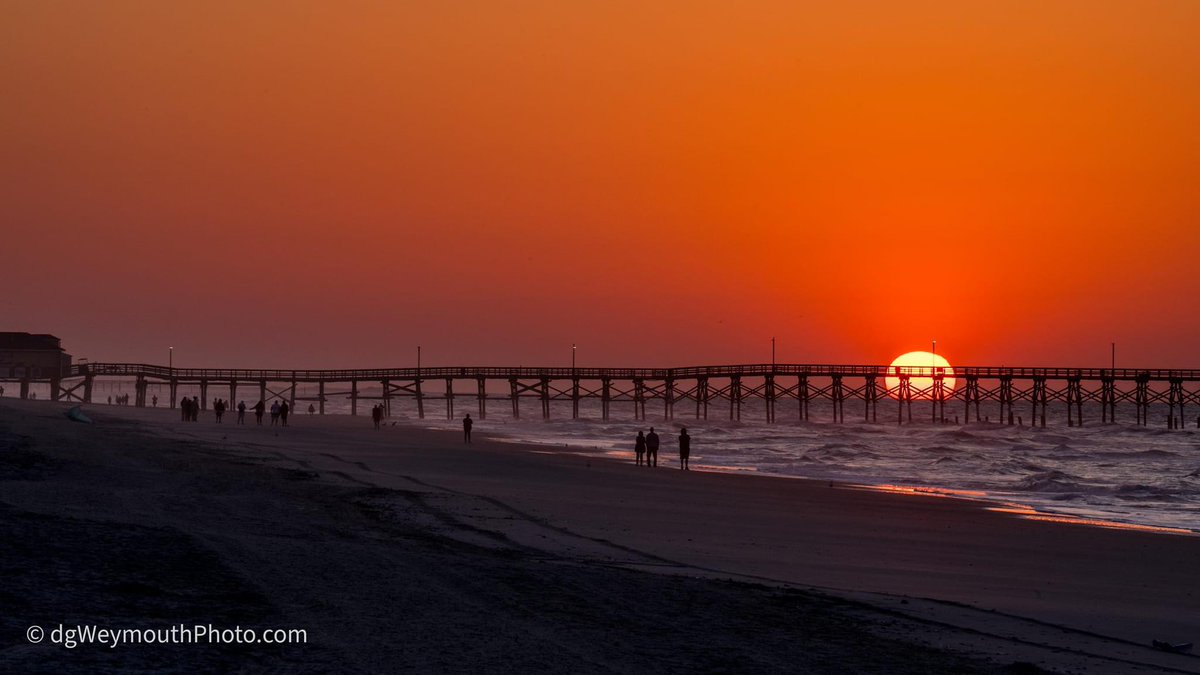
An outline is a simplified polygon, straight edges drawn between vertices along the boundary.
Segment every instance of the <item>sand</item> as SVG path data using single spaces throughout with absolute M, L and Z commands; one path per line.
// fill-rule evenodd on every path
M 208 412 L 199 423 L 181 424 L 176 411 L 90 406 L 95 425 L 69 423 L 58 403 L 5 401 L 0 408 L 0 520 L 12 545 L 5 552 L 4 660 L 26 668 L 229 667 L 409 671 L 761 672 L 790 671 L 980 672 L 1042 668 L 1066 672 L 1200 672 L 1200 658 L 1151 650 L 1152 638 L 1186 643 L 1200 637 L 1200 604 L 1193 576 L 1200 538 L 1028 520 L 974 501 L 883 493 L 823 482 L 677 470 L 671 457 L 652 470 L 604 457 L 563 454 L 491 440 L 483 419 L 469 448 L 454 434 L 399 425 L 373 431 L 369 418 L 298 416 L 288 429 L 213 423 Z M 83 623 L 85 619 L 124 625 L 194 622 L 307 628 L 310 643 L 283 647 L 137 646 L 66 649 L 24 642 L 28 624 Z

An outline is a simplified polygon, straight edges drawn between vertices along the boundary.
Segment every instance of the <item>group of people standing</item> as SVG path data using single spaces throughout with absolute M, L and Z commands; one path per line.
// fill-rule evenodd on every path
M 658 451 L 661 443 L 659 435 L 655 431 L 652 426 L 646 435 L 639 429 L 634 446 L 636 464 L 656 467 L 658 463 Z M 681 428 L 680 434 L 678 438 L 678 445 L 680 465 L 681 470 L 690 470 L 689 464 L 690 454 L 690 436 L 685 428 Z
M 248 408 L 245 401 L 240 401 L 236 407 L 237 415 L 237 424 L 244 424 L 246 411 L 250 408 L 255 414 L 257 424 L 261 426 L 263 422 L 263 417 L 267 409 L 264 401 L 260 400 L 252 407 Z M 270 406 L 271 425 L 288 426 L 288 418 L 291 408 L 287 401 L 277 401 Z M 200 402 L 199 397 L 188 398 L 184 397 L 179 404 L 183 421 L 197 421 L 200 409 Z M 216 423 L 221 423 L 225 412 L 229 409 L 230 405 L 228 401 L 218 398 L 213 400 L 212 407 Z

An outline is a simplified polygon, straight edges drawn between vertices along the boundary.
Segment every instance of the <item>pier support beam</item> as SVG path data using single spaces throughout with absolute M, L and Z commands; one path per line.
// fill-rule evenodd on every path
M 673 410 L 675 399 L 675 383 L 673 379 L 667 379 L 664 384 L 664 421 L 673 420 Z
M 550 398 L 549 379 L 543 377 L 540 381 L 540 394 L 542 409 L 542 413 L 543 419 L 550 419 Z
M 800 419 L 806 422 L 809 421 L 810 390 L 807 375 L 801 375 L 798 380 L 797 389 L 797 395 L 799 407 L 799 413 Z
M 454 403 L 453 380 L 452 378 L 445 378 L 445 385 L 446 406 L 447 414 L 447 420 L 454 420 Z
M 1007 424 L 1011 426 L 1014 422 L 1012 375 L 1008 375 L 999 377 L 999 389 L 1000 419 L 1003 424 L 1007 413 Z
M 740 421 L 741 417 L 742 399 L 742 388 L 740 376 L 732 376 L 730 379 L 730 417 L 731 421 Z
M 776 392 L 774 375 L 766 375 L 764 383 L 764 389 L 766 416 L 767 423 L 775 423 L 775 417 Z
M 519 390 L 517 378 L 510 378 L 509 382 L 510 382 L 512 413 L 513 419 L 519 419 Z
M 486 400 L 487 396 L 486 391 L 486 378 L 480 377 L 477 380 L 478 414 L 480 419 L 486 419 Z
M 697 379 L 696 392 L 696 418 L 708 420 L 708 410 L 710 393 L 708 377 L 701 377 Z
M 1072 377 L 1067 380 L 1066 402 L 1068 425 L 1069 427 L 1078 426 L 1083 427 L 1082 408 L 1082 389 L 1080 377 Z
M 572 419 L 578 419 L 579 417 L 580 397 L 580 379 L 575 375 L 572 379 L 572 391 L 571 395 L 572 405 Z
M 350 382 L 350 386 L 351 412 L 352 416 L 357 416 L 358 399 L 357 386 L 359 381 L 352 379 Z
M 1149 377 L 1140 373 L 1136 378 L 1135 400 L 1137 411 L 1137 424 L 1143 426 L 1148 425 L 1149 402 Z
M 323 380 L 318 382 L 318 408 L 320 416 L 325 414 L 325 383 Z
M 422 381 L 420 377 L 417 377 L 414 382 L 414 388 L 417 404 L 419 419 L 424 419 L 424 407 L 423 394 L 421 385 Z
M 602 420 L 606 421 L 609 420 L 611 400 L 611 378 L 604 377 L 601 381 L 601 394 L 602 416 Z
M 1106 376 L 1102 375 L 1101 399 L 1102 413 L 1102 423 L 1107 424 L 1115 423 L 1115 410 L 1116 396 L 1115 379 L 1111 373 Z
M 208 402 L 207 397 L 207 390 L 208 384 L 207 380 L 203 379 L 199 383 L 201 404 L 200 407 L 201 410 L 207 410 L 207 406 Z
M 1031 396 L 1033 409 L 1031 419 L 1031 426 L 1037 425 L 1039 421 L 1042 428 L 1046 427 L 1046 411 L 1047 403 L 1046 378 L 1041 376 L 1034 376 L 1033 381 L 1033 387 Z

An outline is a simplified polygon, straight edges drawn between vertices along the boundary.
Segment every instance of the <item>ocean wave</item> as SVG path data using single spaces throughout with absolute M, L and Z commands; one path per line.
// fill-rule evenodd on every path
M 1081 492 L 1083 478 L 1057 470 L 1051 470 L 1038 473 L 1028 476 L 1016 482 L 1012 487 L 1019 491 L 1042 492 Z

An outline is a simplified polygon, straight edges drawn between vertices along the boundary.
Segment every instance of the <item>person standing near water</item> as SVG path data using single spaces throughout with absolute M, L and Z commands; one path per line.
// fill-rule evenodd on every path
M 264 401 L 261 398 L 260 401 L 256 403 L 253 409 L 255 413 L 257 425 L 261 426 L 263 417 L 266 410 L 266 406 Z
M 680 466 L 681 470 L 690 470 L 688 465 L 690 454 L 690 437 L 685 427 L 681 429 L 679 440 L 679 448 Z
M 278 424 L 278 420 L 280 413 L 280 405 L 278 400 L 272 403 L 270 410 L 271 426 L 275 426 Z
M 471 443 L 471 430 L 473 425 L 473 421 L 468 413 L 463 420 L 464 441 L 467 445 Z
M 241 425 L 244 424 L 244 420 L 245 414 L 247 408 L 243 399 L 241 402 L 240 400 L 237 409 L 238 414 L 237 417 L 237 424 Z
M 287 426 L 289 422 L 287 422 L 290 409 L 289 403 L 285 399 L 280 406 L 280 414 L 281 426 Z
M 655 432 L 653 426 L 645 437 L 647 454 L 646 461 L 646 465 L 656 467 L 657 465 L 657 456 L 660 443 L 659 437 Z
M 636 465 L 640 466 L 644 463 L 644 459 L 646 451 L 646 438 L 643 432 L 640 429 L 635 440 L 635 451 Z

